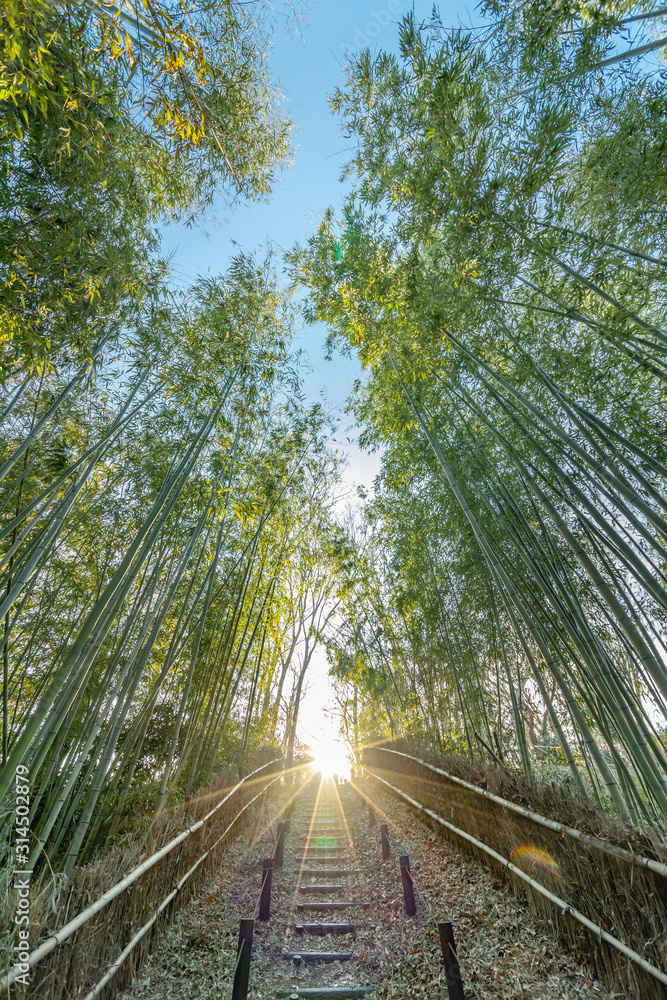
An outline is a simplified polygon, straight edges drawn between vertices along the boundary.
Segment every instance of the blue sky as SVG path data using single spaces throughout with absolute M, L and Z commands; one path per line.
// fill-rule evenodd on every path
M 188 283 L 200 273 L 224 271 L 237 246 L 248 252 L 268 245 L 282 251 L 309 238 L 326 207 L 340 208 L 345 193 L 338 176 L 349 154 L 349 142 L 339 134 L 338 120 L 329 112 L 327 98 L 343 81 L 342 69 L 347 56 L 362 48 L 396 50 L 398 22 L 411 5 L 399 0 L 322 0 L 309 6 L 299 39 L 278 28 L 271 54 L 271 70 L 286 97 L 285 109 L 296 124 L 294 168 L 283 176 L 270 203 L 225 209 L 221 203 L 216 210 L 217 220 L 203 230 L 172 226 L 164 230 L 164 251 L 172 254 L 176 279 Z M 297 332 L 296 344 L 307 352 L 311 370 L 304 384 L 308 401 L 325 400 L 330 408 L 341 409 L 360 369 L 356 362 L 339 354 L 330 361 L 324 360 L 325 329 L 312 326 Z M 300 710 L 299 737 L 309 744 L 335 741 L 339 726 L 334 695 L 322 646 L 315 649 Z M 381 462 L 378 455 L 365 455 L 354 444 L 344 448 L 348 456 L 345 489 L 361 483 L 370 489 Z M 474 4 L 459 0 L 449 0 L 438 7 L 444 26 L 480 23 Z M 417 22 L 429 18 L 433 0 L 413 0 Z
M 338 120 L 329 112 L 327 98 L 343 80 L 342 68 L 348 54 L 367 46 L 372 50 L 396 49 L 399 19 L 408 8 L 402 0 L 327 0 L 310 6 L 299 40 L 278 28 L 270 63 L 285 95 L 287 112 L 297 125 L 295 165 L 281 180 L 270 203 L 217 210 L 217 224 L 210 224 L 205 232 L 172 226 L 164 231 L 164 251 L 172 254 L 176 278 L 187 283 L 201 273 L 223 271 L 238 247 L 248 252 L 263 246 L 284 250 L 309 238 L 326 207 L 340 208 L 345 191 L 338 178 L 348 155 L 350 142 L 339 135 Z M 328 362 L 324 356 L 325 329 L 321 326 L 305 328 L 297 333 L 296 345 L 307 352 L 310 370 L 304 387 L 308 401 L 322 401 L 341 412 L 354 380 L 361 373 L 357 361 L 338 354 Z M 335 739 L 340 725 L 323 647 L 317 647 L 310 666 L 299 718 L 299 737 L 310 745 Z M 343 487 L 346 491 L 361 483 L 370 489 L 381 464 L 379 455 L 366 455 L 354 444 L 343 447 L 349 459 Z M 475 9 L 468 11 L 462 0 L 453 0 L 439 9 L 445 24 L 470 23 Z M 417 20 L 430 16 L 431 2 L 414 2 Z M 341 441 L 350 419 L 343 418 Z
M 204 272 L 219 273 L 225 269 L 230 258 L 239 247 L 247 252 L 272 245 L 279 251 L 305 241 L 316 228 L 322 213 L 328 206 L 340 207 L 345 190 L 338 177 L 348 156 L 350 141 L 341 136 L 337 119 L 329 112 L 327 98 L 343 80 L 342 68 L 348 56 L 368 45 L 372 51 L 396 48 L 399 21 L 408 8 L 403 0 L 325 0 L 310 6 L 302 20 L 298 37 L 278 26 L 270 58 L 271 69 L 286 98 L 285 109 L 296 124 L 294 167 L 280 179 L 271 203 L 226 208 L 221 202 L 213 211 L 216 218 L 207 225 L 207 232 L 173 225 L 164 229 L 163 249 L 172 256 L 175 278 L 186 283 Z M 325 400 L 329 408 L 342 409 L 353 382 L 361 370 L 355 360 L 339 355 L 326 362 L 323 349 L 326 332 L 322 327 L 306 327 L 297 334 L 296 344 L 307 352 L 310 370 L 304 387 L 308 401 Z M 379 468 L 378 456 L 363 456 L 355 446 L 346 448 L 349 456 L 348 480 L 370 485 Z M 439 9 L 446 25 L 471 19 L 462 0 L 453 0 Z M 429 2 L 415 2 L 416 19 L 428 17 L 433 5 Z

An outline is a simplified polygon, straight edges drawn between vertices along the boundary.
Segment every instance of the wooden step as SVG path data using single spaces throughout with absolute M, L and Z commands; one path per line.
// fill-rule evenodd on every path
M 304 1000 L 354 1000 L 354 998 L 365 996 L 375 991 L 376 987 L 337 987 L 315 988 L 302 988 L 297 987 L 288 989 L 278 989 L 276 992 L 276 997 L 283 998 L 287 997 L 304 998 Z
M 339 910 L 356 907 L 363 908 L 368 908 L 370 904 L 365 902 L 353 901 L 329 901 L 325 902 L 303 903 L 296 904 L 298 912 L 321 912 L 327 910 Z
M 331 878 L 345 877 L 351 875 L 356 875 L 360 874 L 360 869 L 310 869 L 302 868 L 300 872 L 301 876 L 315 876 Z
M 308 952 L 303 951 L 299 952 L 284 952 L 282 956 L 285 960 L 292 961 L 296 964 L 303 962 L 322 962 L 329 963 L 337 961 L 348 961 L 352 959 L 352 952 Z
M 326 884 L 322 884 L 318 885 L 302 885 L 298 886 L 298 891 L 304 893 L 313 893 L 320 892 L 327 893 L 340 892 L 344 887 L 340 885 Z
M 345 851 L 350 850 L 342 844 L 332 844 L 330 848 L 327 844 L 326 848 L 320 844 L 302 844 L 298 845 L 300 851 L 313 851 L 317 854 L 321 854 L 325 851 Z
M 357 930 L 362 929 L 367 926 L 362 924 L 342 923 L 304 923 L 293 925 L 295 932 L 299 934 L 307 933 L 322 936 L 326 934 L 343 934 L 356 933 Z
M 321 856 L 305 855 L 300 858 L 302 864 L 306 863 L 310 864 L 315 863 L 327 863 L 338 866 L 347 864 L 352 860 L 348 857 L 334 856 Z

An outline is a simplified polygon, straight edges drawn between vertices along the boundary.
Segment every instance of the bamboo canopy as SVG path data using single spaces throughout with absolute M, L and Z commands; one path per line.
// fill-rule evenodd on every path
M 667 245 L 665 9 L 646 3 L 481 3 L 484 27 L 450 30 L 435 13 L 423 25 L 407 13 L 387 50 L 357 53 L 329 102 L 351 144 L 341 211 L 329 208 L 309 237 L 283 254 L 234 250 L 224 271 L 185 282 L 161 251 L 164 222 L 202 222 L 217 199 L 259 201 L 270 195 L 277 171 L 289 161 L 291 129 L 266 57 L 276 14 L 260 5 L 151 4 L 142 12 L 98 1 L 65 8 L 48 0 L 13 0 L 0 11 L 3 68 L 1 201 L 7 222 L 0 250 L 0 572 L 2 872 L 8 887 L 14 863 L 31 874 L 39 900 L 64 898 L 83 873 L 195 805 L 222 773 L 239 779 L 263 760 L 283 758 L 289 776 L 300 753 L 307 691 L 325 661 L 344 736 L 359 761 L 360 747 L 400 737 L 471 766 L 492 765 L 548 789 L 658 844 L 667 827 Z M 310 396 L 308 365 L 295 339 L 303 322 L 357 368 L 347 403 L 360 451 L 379 457 L 373 485 L 350 485 L 340 418 Z M 594 841 L 571 821 L 505 802 L 509 812 L 662 878 L 663 862 Z M 143 949 L 159 921 L 145 912 L 131 948 Z M 152 901 L 168 913 L 173 890 Z

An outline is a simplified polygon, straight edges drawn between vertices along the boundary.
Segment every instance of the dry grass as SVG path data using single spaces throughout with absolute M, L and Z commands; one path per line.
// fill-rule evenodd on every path
M 367 752 L 367 762 L 390 781 L 456 826 L 482 841 L 508 859 L 517 847 L 532 847 L 547 853 L 557 866 L 553 874 L 527 866 L 525 871 L 660 968 L 667 968 L 667 881 L 660 875 L 604 854 L 590 846 L 547 829 L 441 777 L 411 761 L 374 749 Z M 473 767 L 459 758 L 437 758 L 420 748 L 394 743 L 391 747 L 429 760 L 446 771 L 558 821 L 659 860 L 667 860 L 667 851 L 655 832 L 641 831 L 625 826 L 561 786 L 545 784 L 500 770 Z M 533 912 L 552 926 L 571 952 L 585 959 L 597 975 L 622 995 L 640 1000 L 664 1000 L 667 993 L 662 985 L 612 948 L 601 942 L 573 919 L 562 915 L 521 881 L 508 876 L 520 898 L 527 898 Z M 452 833 L 452 842 L 458 849 L 476 852 Z M 493 862 L 480 852 L 480 858 L 487 865 Z M 500 878 L 507 878 L 505 870 L 499 867 Z
M 349 985 L 373 985 L 377 1000 L 441 1000 L 447 993 L 434 921 L 449 918 L 455 925 L 466 995 L 469 1000 L 620 1000 L 621 994 L 607 991 L 574 959 L 564 954 L 554 934 L 540 922 L 495 874 L 438 837 L 389 794 L 373 789 L 372 795 L 389 825 L 393 859 L 382 862 L 377 828 L 369 829 L 365 802 L 348 786 L 339 790 L 353 842 L 355 862 L 361 873 L 349 895 L 371 900 L 371 908 L 357 918 L 367 925 L 352 941 L 349 937 L 298 938 L 288 930 L 299 853 L 289 837 L 284 868 L 274 883 L 271 920 L 265 924 L 256 922 L 248 1000 L 272 1000 L 278 987 Z M 136 981 L 119 1000 L 223 1000 L 230 997 L 239 919 L 254 914 L 261 877 L 261 858 L 273 852 L 269 834 L 250 849 L 242 837 L 232 845 L 200 896 L 183 909 Z M 352 950 L 356 958 L 348 964 L 293 967 L 280 957 L 284 947 L 294 951 L 297 940 L 307 949 Z M 409 853 L 418 896 L 417 917 L 405 917 L 396 855 Z
M 153 914 L 182 876 L 221 834 L 242 808 L 260 789 L 271 769 L 260 775 L 260 783 L 244 786 L 199 830 L 189 836 L 34 968 L 26 997 L 30 1000 L 67 1000 L 81 995 L 95 983 L 136 932 Z M 191 801 L 164 812 L 137 841 L 112 847 L 90 863 L 77 868 L 68 880 L 59 879 L 42 885 L 41 892 L 33 898 L 31 924 L 34 935 L 30 945 L 34 947 L 99 898 L 102 894 L 182 831 L 203 817 L 239 779 L 233 773 L 223 771 Z M 213 856 L 206 859 L 140 942 L 100 996 L 108 998 L 129 984 L 153 948 L 156 939 L 173 918 L 174 912 L 187 902 L 209 878 L 226 846 L 223 842 Z M 227 839 L 235 837 L 254 823 L 255 805 L 243 815 Z
M 366 808 L 351 787 L 341 791 L 367 896 L 373 901 L 372 930 L 357 935 L 354 964 L 310 970 L 320 986 L 356 978 L 376 987 L 379 1000 L 435 1000 L 446 992 L 434 921 L 448 918 L 455 924 L 467 999 L 485 1000 L 610 1000 L 622 997 L 655 1000 L 666 998 L 661 986 L 537 898 L 527 897 L 522 883 L 508 882 L 504 871 L 496 872 L 485 855 L 481 865 L 456 837 L 444 841 L 441 828 L 416 821 L 410 809 L 370 777 L 360 785 L 383 810 L 390 825 L 394 855 L 408 852 L 420 894 L 416 919 L 408 920 L 402 912 L 400 881 L 395 860 L 381 864 L 377 832 L 367 829 Z M 558 874 L 529 873 L 658 965 L 664 965 L 667 948 L 667 896 L 664 880 L 548 830 L 442 778 L 411 762 L 374 750 L 375 766 L 383 756 L 387 779 L 507 857 L 517 845 L 531 845 L 549 853 L 558 865 Z M 123 1000 L 216 1000 L 229 994 L 240 916 L 251 916 L 258 896 L 261 858 L 272 853 L 269 831 L 250 850 L 247 832 L 258 819 L 251 809 L 214 857 L 209 859 L 115 977 L 105 995 L 131 987 Z M 68 1000 L 88 990 L 190 865 L 220 834 L 257 789 L 249 789 L 224 806 L 206 828 L 185 841 L 39 966 L 28 994 L 31 1000 Z M 41 939 L 75 915 L 149 855 L 209 810 L 234 779 L 222 773 L 203 797 L 164 816 L 138 842 L 117 847 L 78 871 L 54 893 L 55 914 L 44 895 L 34 909 Z M 561 789 L 495 770 L 480 770 L 459 759 L 430 759 L 444 769 L 553 818 L 627 847 L 666 857 L 657 839 L 626 827 Z M 274 917 L 269 925 L 257 925 L 252 980 L 253 1000 L 268 1000 L 287 981 L 304 979 L 305 968 L 291 976 L 279 954 L 291 935 L 286 937 L 289 887 L 294 882 L 286 870 L 283 889 L 276 888 Z M 419 748 L 393 745 L 425 757 Z M 597 971 L 606 988 L 580 962 Z M 275 785 L 276 801 L 286 794 Z
M 495 872 L 441 837 L 424 823 L 415 821 L 412 811 L 374 781 L 361 781 L 361 787 L 385 813 L 394 854 L 409 853 L 418 901 L 428 914 L 416 930 L 412 954 L 393 968 L 377 992 L 377 1000 L 440 1000 L 446 993 L 444 970 L 436 924 L 440 920 L 450 921 L 454 928 L 462 979 L 467 1000 L 619 1000 L 627 994 L 606 989 L 574 956 L 564 951 L 552 929 L 536 918 L 524 901 L 513 894 Z

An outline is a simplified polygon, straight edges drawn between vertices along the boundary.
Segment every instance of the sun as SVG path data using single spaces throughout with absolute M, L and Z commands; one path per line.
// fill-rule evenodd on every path
M 336 740 L 322 739 L 309 748 L 313 759 L 312 765 L 315 771 L 320 771 L 325 779 L 331 778 L 335 775 L 345 779 L 350 777 L 351 764 L 348 749 L 342 742 Z

